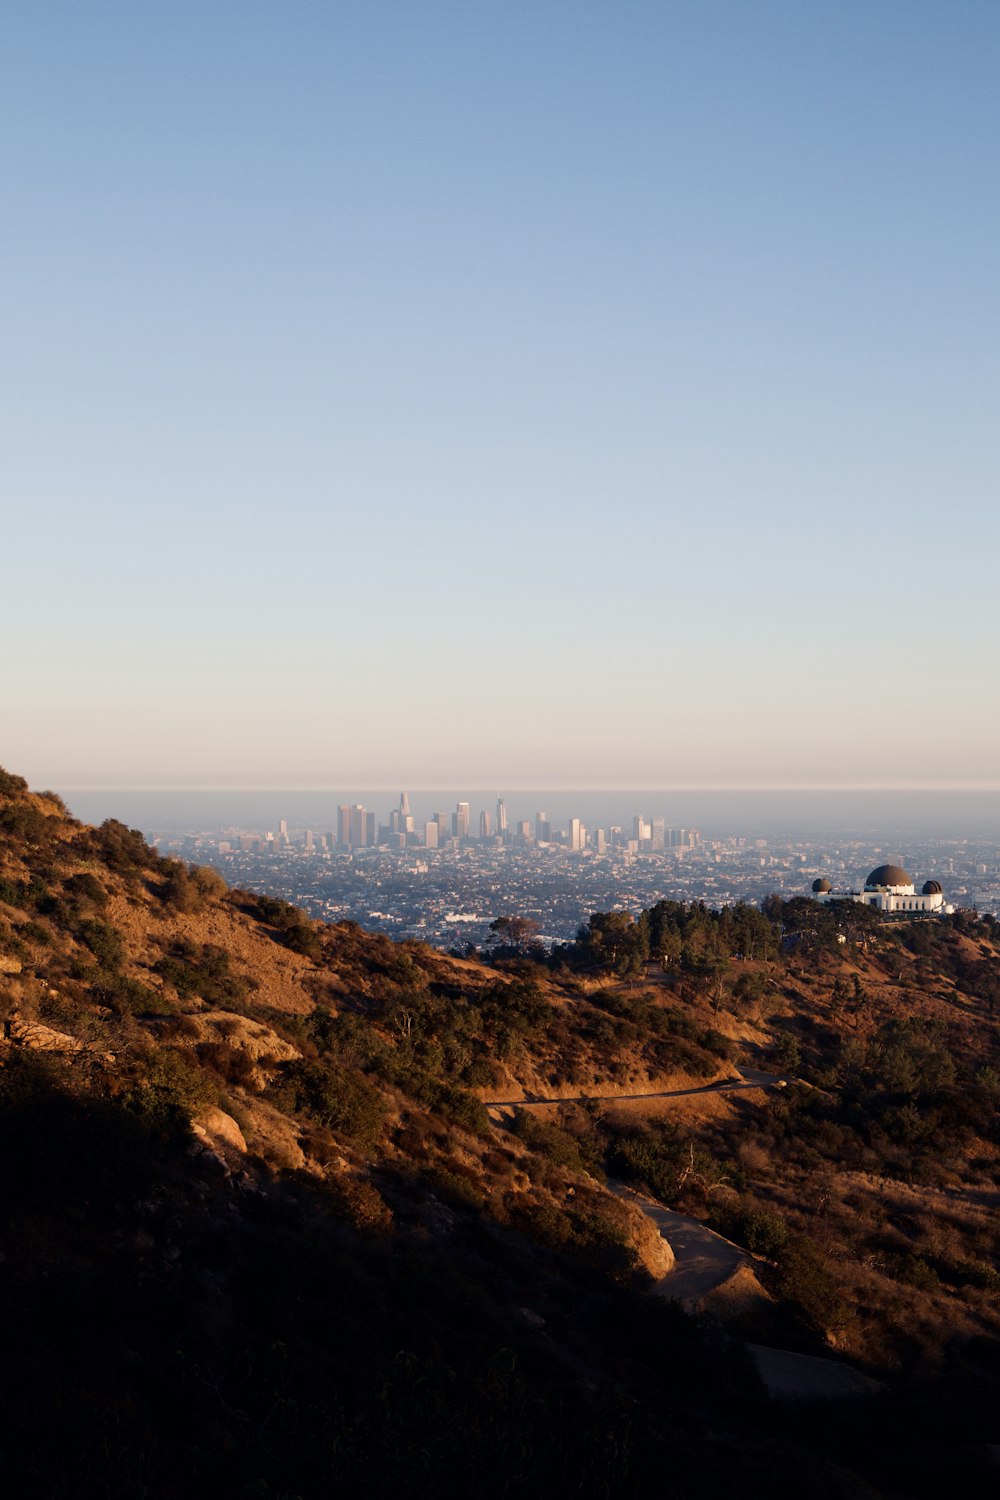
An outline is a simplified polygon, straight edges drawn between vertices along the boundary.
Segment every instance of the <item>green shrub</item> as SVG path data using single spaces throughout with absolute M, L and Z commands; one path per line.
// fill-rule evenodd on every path
M 252 1085 L 256 1077 L 256 1069 L 252 1057 L 243 1048 L 234 1048 L 222 1041 L 204 1041 L 197 1045 L 196 1050 L 200 1062 L 215 1073 L 229 1085 L 248 1087 Z
M 777 1285 L 781 1296 L 798 1307 L 809 1323 L 820 1331 L 831 1332 L 844 1327 L 852 1315 L 851 1307 L 837 1291 L 831 1271 L 811 1241 L 802 1234 L 789 1237 L 782 1250 L 778 1268 Z
M 0 951 L 13 958 L 24 960 L 29 957 L 29 951 L 15 931 L 6 923 L 0 923 Z
M 8 772 L 0 766 L 0 795 L 14 797 L 28 790 L 28 782 L 23 778 Z
M 293 951 L 314 959 L 319 959 L 323 953 L 318 935 L 305 914 L 292 904 L 276 898 L 262 896 L 255 899 L 257 915 L 267 925 L 278 929 L 281 942 Z
M 797 1039 L 788 1032 L 782 1032 L 778 1039 L 773 1052 L 774 1061 L 782 1072 L 797 1073 L 802 1064 L 801 1050 Z
M 518 1203 L 511 1212 L 511 1223 L 528 1237 L 552 1249 L 564 1249 L 572 1238 L 573 1227 L 568 1215 L 553 1204 L 546 1202 Z
M 75 900 L 85 902 L 102 907 L 106 905 L 108 900 L 108 895 L 103 886 L 91 872 L 80 872 L 73 875 L 66 880 L 64 888 L 67 894 Z
M 445 1115 L 453 1122 L 473 1134 L 487 1139 L 491 1133 L 491 1126 L 487 1109 L 479 1099 L 457 1086 L 446 1084 L 438 1084 L 432 1088 L 430 1102 L 432 1108 Z
M 130 1108 L 148 1122 L 171 1134 L 176 1133 L 179 1123 L 218 1102 L 218 1091 L 209 1077 L 198 1065 L 196 1058 L 185 1050 L 169 1047 L 158 1047 L 140 1058 L 137 1077 L 126 1097 Z
M 609 1168 L 610 1174 L 644 1187 L 662 1202 L 671 1202 L 679 1190 L 686 1151 L 685 1145 L 673 1127 L 664 1127 L 657 1136 L 650 1134 L 623 1135 L 615 1144 L 610 1153 Z
M 92 832 L 87 842 L 101 860 L 110 868 L 120 873 L 125 874 L 155 867 L 159 860 L 158 854 L 149 847 L 140 831 L 129 828 L 116 819 L 108 819 Z
M 294 952 L 317 961 L 322 955 L 322 947 L 317 933 L 309 924 L 307 919 L 303 919 L 285 930 L 284 935 L 285 945 Z
M 378 1235 L 383 1234 L 391 1228 L 393 1220 L 391 1210 L 373 1184 L 367 1179 L 343 1176 L 339 1176 L 327 1182 L 330 1197 L 340 1210 L 357 1229 Z
M 0 809 L 0 831 L 9 837 L 19 839 L 30 844 L 39 844 L 50 835 L 52 820 L 28 803 L 12 803 Z
M 113 926 L 96 919 L 87 919 L 79 924 L 77 935 L 86 945 L 94 955 L 102 969 L 112 973 L 118 970 L 124 961 L 125 953 L 123 939 Z
M 90 985 L 90 997 L 98 1003 L 107 1006 L 119 1019 L 126 1016 L 171 1014 L 174 1008 L 170 1001 L 142 983 L 118 973 L 102 972 Z
M 154 965 L 153 971 L 174 989 L 182 1000 L 198 996 L 208 1004 L 224 1008 L 233 1006 L 245 998 L 250 988 L 249 980 L 231 972 L 229 955 L 225 950 L 213 945 L 197 945 L 181 942 L 174 945 L 168 954 Z
M 481 1209 L 485 1201 L 485 1195 L 471 1178 L 443 1167 L 435 1167 L 424 1173 L 424 1179 L 434 1192 L 451 1205 L 474 1210 Z
M 788 1241 L 789 1233 L 788 1225 L 780 1215 L 753 1202 L 745 1201 L 736 1206 L 718 1209 L 713 1213 L 711 1221 L 712 1227 L 725 1236 L 744 1246 L 753 1253 L 771 1260 L 777 1260 Z
M 556 1165 L 575 1171 L 584 1172 L 588 1167 L 581 1153 L 579 1144 L 573 1136 L 555 1125 L 539 1119 L 526 1109 L 518 1109 L 512 1127 L 513 1133 L 531 1149 L 545 1156 Z
M 762 999 L 768 988 L 768 982 L 766 976 L 759 971 L 749 971 L 740 975 L 734 984 L 732 993 L 735 1000 L 743 1005 L 753 1005 Z
M 623 1230 L 606 1212 L 587 1202 L 571 1205 L 564 1209 L 546 1201 L 515 1204 L 510 1215 L 512 1225 L 527 1236 L 551 1249 L 572 1254 L 600 1273 L 627 1284 L 632 1278 L 638 1259 Z
M 195 865 L 186 866 L 178 860 L 165 861 L 164 879 L 159 891 L 160 898 L 165 905 L 176 911 L 187 913 L 199 913 L 226 894 L 228 887 L 223 877 L 211 867 Z
M 44 946 L 50 945 L 52 941 L 52 934 L 48 928 L 35 921 L 30 921 L 21 925 L 18 931 L 20 938 Z
M 302 1114 L 372 1149 L 380 1142 L 385 1119 L 385 1103 L 377 1088 L 361 1072 L 341 1067 L 329 1061 L 300 1059 L 284 1063 L 268 1092 L 280 1107 Z

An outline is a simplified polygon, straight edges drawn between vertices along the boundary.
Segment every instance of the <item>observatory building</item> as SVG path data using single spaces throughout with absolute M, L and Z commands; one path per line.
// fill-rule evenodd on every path
M 837 891 L 833 889 L 829 880 L 821 878 L 812 883 L 811 892 L 813 899 L 825 904 L 835 901 L 851 901 L 873 907 L 887 915 L 915 916 L 948 914 L 954 911 L 954 907 L 946 904 L 940 883 L 935 880 L 926 880 L 918 894 L 912 877 L 900 865 L 886 864 L 875 868 L 867 878 L 862 891 L 847 890 Z

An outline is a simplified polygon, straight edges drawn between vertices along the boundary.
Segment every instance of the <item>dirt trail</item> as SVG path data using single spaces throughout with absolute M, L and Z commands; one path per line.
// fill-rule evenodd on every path
M 652 1294 L 678 1301 L 687 1312 L 695 1312 L 709 1295 L 722 1289 L 741 1273 L 749 1279 L 754 1276 L 751 1259 L 742 1249 L 695 1220 L 668 1209 L 619 1182 L 609 1181 L 608 1188 L 619 1196 L 632 1201 L 654 1223 L 675 1254 L 675 1269 L 657 1281 Z M 883 1388 L 881 1384 L 846 1362 L 748 1343 L 748 1348 L 768 1393 L 776 1399 L 804 1401 L 829 1401 L 873 1396 Z M 753 1279 L 750 1283 L 760 1295 L 765 1295 Z
M 749 1264 L 749 1258 L 740 1248 L 697 1221 L 669 1209 L 620 1182 L 609 1180 L 607 1187 L 618 1196 L 633 1202 L 655 1225 L 674 1253 L 676 1268 L 656 1283 L 653 1293 L 680 1302 L 691 1311 L 704 1297 L 730 1279 L 742 1265 Z
M 488 1110 L 541 1107 L 566 1103 L 603 1102 L 625 1103 L 631 1101 L 689 1097 L 745 1090 L 785 1087 L 789 1079 L 744 1066 L 735 1078 L 728 1078 L 692 1088 L 643 1092 L 639 1093 L 585 1094 L 564 1097 L 532 1096 L 516 1099 L 483 1101 Z

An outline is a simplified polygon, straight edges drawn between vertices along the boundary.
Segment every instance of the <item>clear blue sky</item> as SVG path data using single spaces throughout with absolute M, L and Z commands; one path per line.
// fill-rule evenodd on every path
M 125 784 L 998 785 L 997 611 L 1000 196 L 1000 7 L 991 0 L 748 3 L 512 0 L 490 3 L 57 3 L 9 0 L 0 17 L 0 455 L 4 637 L 0 663 L 0 761 L 39 782 Z

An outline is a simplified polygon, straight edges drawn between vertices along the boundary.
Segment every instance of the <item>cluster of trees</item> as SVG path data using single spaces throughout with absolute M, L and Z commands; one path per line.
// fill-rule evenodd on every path
M 781 922 L 750 904 L 740 903 L 715 910 L 700 902 L 662 901 L 635 917 L 624 911 L 593 914 L 571 947 L 560 950 L 560 957 L 577 967 L 606 968 L 625 978 L 636 975 L 652 960 L 666 969 L 702 973 L 735 959 L 772 959 L 780 954 Z

